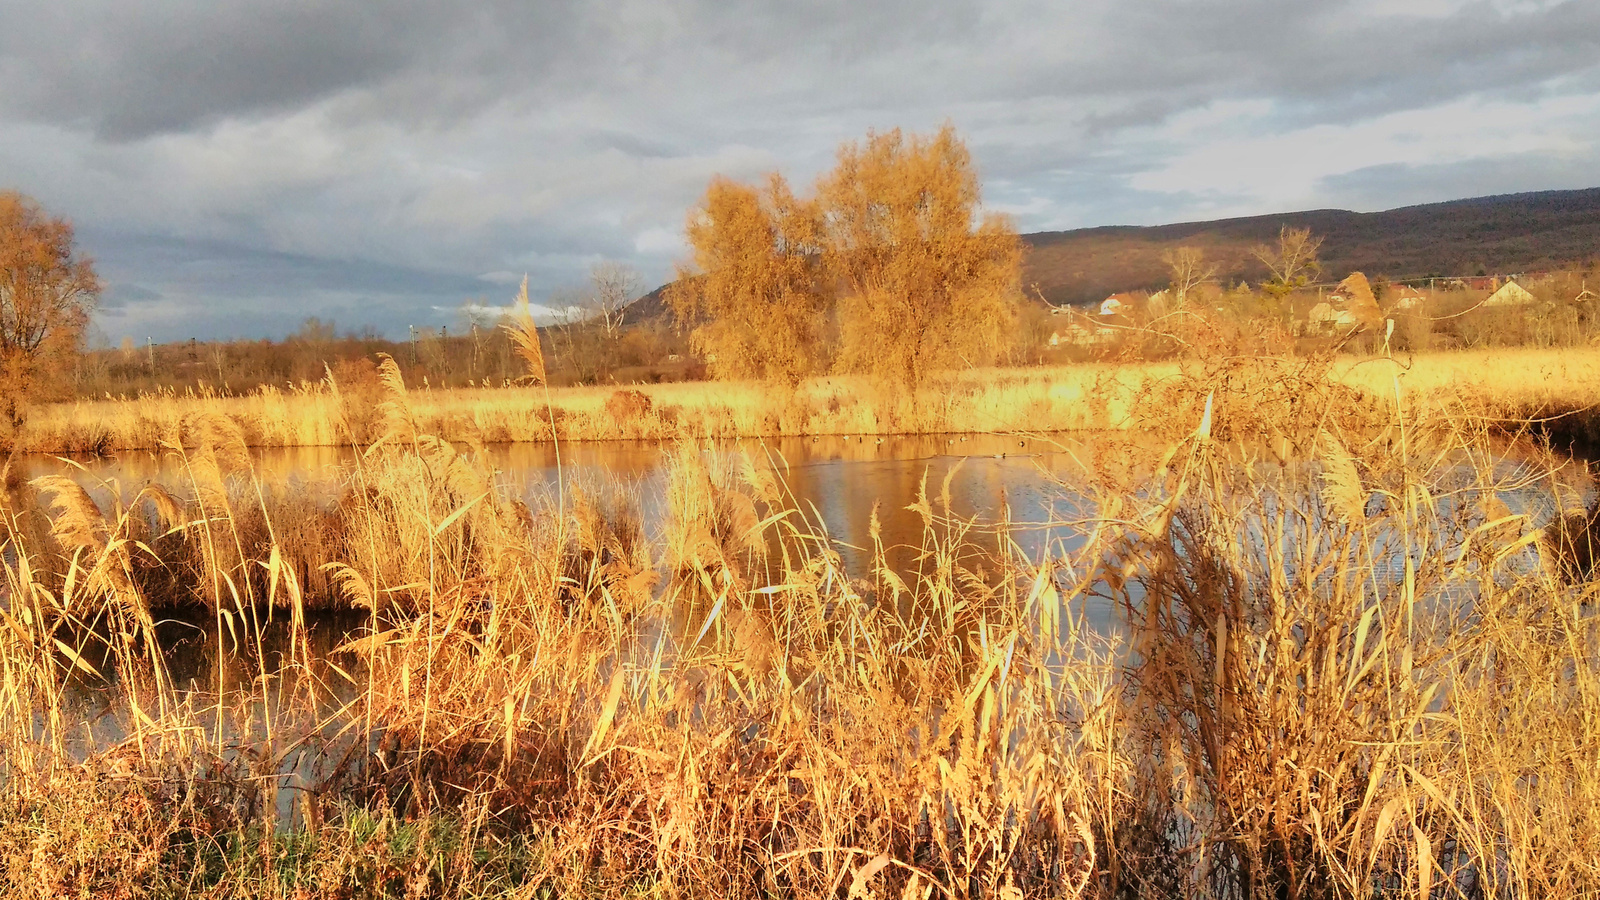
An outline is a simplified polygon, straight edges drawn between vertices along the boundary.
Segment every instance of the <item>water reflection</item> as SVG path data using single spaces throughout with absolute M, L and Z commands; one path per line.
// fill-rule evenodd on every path
M 766 440 L 706 444 L 706 452 L 739 454 L 773 467 L 791 496 L 834 540 L 848 574 L 867 577 L 874 555 L 869 525 L 876 515 L 888 564 L 910 582 L 918 574 L 927 523 L 912 507 L 924 493 L 941 509 L 948 494 L 950 515 L 973 520 L 975 552 L 996 553 L 1007 539 L 1028 559 L 1075 557 L 1085 535 L 1072 524 L 1095 513 L 1085 495 L 1071 489 L 1085 473 L 1114 471 L 1136 494 L 1152 455 L 1122 441 L 994 436 L 913 436 Z M 353 748 L 356 731 L 341 732 L 337 712 L 363 690 L 355 656 L 333 651 L 366 622 L 362 616 L 324 616 L 315 620 L 303 647 L 287 646 L 284 628 L 253 629 L 244 620 L 231 627 L 204 615 L 195 619 L 167 618 L 159 629 L 173 683 L 195 710 L 227 710 L 227 718 L 195 717 L 203 726 L 197 740 L 214 747 L 260 745 L 281 710 L 309 710 L 313 718 L 290 729 L 310 736 L 274 767 L 286 786 L 314 783 Z M 537 506 L 581 488 L 610 485 L 630 493 L 648 536 L 660 541 L 667 526 L 668 447 L 650 443 L 609 443 L 495 446 L 486 451 L 499 483 Z M 1588 495 L 1564 496 L 1541 473 L 1510 454 L 1503 458 L 1463 460 L 1432 473 L 1440 520 L 1452 520 L 1457 508 L 1487 508 L 1481 484 L 1505 486 L 1496 498 L 1509 512 L 1526 513 L 1531 528 L 1546 522 L 1561 508 L 1589 502 Z M 260 451 L 253 462 L 261 479 L 332 502 L 360 459 L 348 448 L 297 448 Z M 79 470 L 45 457 L 25 461 L 27 476 L 67 472 L 90 486 L 100 479 L 117 479 L 126 493 L 152 481 L 183 489 L 189 480 L 174 458 L 126 452 L 113 459 L 85 461 Z M 1482 520 L 1475 512 L 1431 533 L 1430 543 L 1396 542 L 1392 533 L 1373 535 L 1370 577 L 1375 594 L 1402 577 L 1405 559 L 1448 558 Z M 1265 497 L 1259 511 L 1237 523 L 1236 538 L 1245 549 L 1269 546 L 1273 525 L 1283 546 L 1312 545 L 1321 520 L 1291 516 L 1279 504 L 1318 504 L 1314 486 L 1311 492 Z M 82 680 L 70 694 L 85 746 L 113 747 L 133 729 L 132 713 L 105 685 Z M 704 618 L 676 609 L 684 618 L 646 633 L 634 652 L 667 651 L 680 638 L 692 644 Z M 1070 611 L 1100 635 L 1115 631 L 1116 618 L 1110 591 L 1090 591 Z M 1290 581 L 1310 573 L 1298 572 L 1290 555 L 1275 570 Z M 1366 514 L 1378 516 L 1385 496 L 1374 490 Z M 1141 584 L 1126 584 L 1128 601 L 1139 604 Z M 1534 547 L 1523 547 L 1528 566 L 1536 563 Z M 295 695 L 310 698 L 311 704 L 284 702 Z M 1094 579 L 1092 571 L 1061 576 Z M 280 815 L 290 794 L 279 793 Z M 727 625 L 742 634 L 744 622 Z
M 923 520 L 909 508 L 924 487 L 936 503 L 948 479 L 952 514 L 992 526 L 1008 510 L 1015 540 L 1035 559 L 1051 541 L 1050 524 L 1079 513 L 1057 481 L 1082 472 L 1082 460 L 1094 456 L 1086 441 L 987 435 L 921 436 L 793 438 L 706 443 L 703 450 L 741 453 L 767 462 L 778 472 L 799 508 L 812 513 L 840 546 L 844 564 L 853 575 L 864 575 L 870 562 L 869 524 L 875 508 L 891 564 L 898 568 L 911 565 L 923 538 Z M 495 445 L 485 448 L 499 481 L 536 507 L 555 499 L 558 484 L 569 490 L 607 484 L 633 493 L 648 536 L 659 539 L 665 524 L 666 468 L 669 448 L 654 442 L 612 442 Z M 254 460 L 259 477 L 330 500 L 358 458 L 351 448 L 307 447 L 259 449 Z M 25 477 L 64 472 L 93 487 L 93 479 L 116 479 L 125 491 L 152 482 L 181 487 L 189 479 L 170 455 L 128 450 L 111 458 L 82 460 L 83 472 L 50 457 L 33 457 L 22 462 Z

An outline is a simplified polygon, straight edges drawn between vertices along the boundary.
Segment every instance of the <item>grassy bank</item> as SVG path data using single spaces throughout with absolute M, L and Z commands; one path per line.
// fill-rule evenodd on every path
M 958 373 L 926 387 L 915 401 L 882 397 L 859 377 L 811 379 L 792 395 L 759 384 L 702 382 L 607 388 L 412 390 L 413 411 L 424 430 L 460 442 L 584 440 L 1015 431 L 1127 428 L 1160 413 L 1167 385 L 1207 377 L 1224 364 L 1138 364 L 983 370 Z M 267 389 L 242 397 L 165 394 L 54 405 L 35 411 L 20 440 L 23 450 L 58 453 L 157 448 L 170 441 L 184 420 L 207 415 L 226 415 L 238 423 L 249 446 L 330 446 L 344 443 L 352 429 L 363 440 L 373 437 L 380 392 L 376 384 L 310 384 L 288 389 Z M 1590 352 L 1515 349 L 1435 354 L 1389 360 L 1335 360 L 1329 368 L 1331 378 L 1392 406 L 1397 378 L 1406 404 L 1471 403 L 1473 413 L 1497 418 L 1523 418 L 1579 411 L 1568 424 L 1600 433 L 1592 409 L 1600 400 L 1600 361 Z
M 646 538 L 627 496 L 561 494 L 531 508 L 503 491 L 475 451 L 459 452 L 426 428 L 426 394 L 388 390 L 373 408 L 374 440 L 345 472 L 339 503 L 321 511 L 254 475 L 238 423 L 219 416 L 193 418 L 174 444 L 187 481 L 161 488 L 112 485 L 122 502 L 103 512 L 68 481 L 44 478 L 5 495 L 0 618 L 0 896 L 646 896 L 920 898 L 1441 896 L 1594 896 L 1600 893 L 1600 636 L 1587 476 L 1552 456 L 1503 467 L 1484 425 L 1408 406 L 1374 429 L 1360 394 L 1260 364 L 1220 369 L 1164 395 L 1177 404 L 1139 426 L 1168 440 L 1165 452 L 1113 444 L 1070 485 L 1085 518 L 1059 524 L 1079 537 L 1035 559 L 953 517 L 937 483 L 916 501 L 925 529 L 914 568 L 842 572 L 838 551 L 763 462 L 673 450 L 666 533 Z M 157 637 L 166 606 L 204 608 L 211 668 L 179 676 Z M 366 624 L 331 655 L 313 653 L 315 605 L 356 609 Z M 1280 465 L 1231 438 L 1270 429 L 1302 454 Z M 1121 610 L 1123 630 L 1099 635 L 1083 625 L 1091 597 Z M 91 685 L 109 711 L 89 730 L 82 698 Z

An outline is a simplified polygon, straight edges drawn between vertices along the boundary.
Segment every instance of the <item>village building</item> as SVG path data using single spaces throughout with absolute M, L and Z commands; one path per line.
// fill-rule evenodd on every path
M 1353 327 L 1357 322 L 1355 315 L 1345 306 L 1346 298 L 1338 295 L 1330 295 L 1329 300 L 1314 305 L 1309 312 L 1307 323 L 1309 333 L 1324 333 Z M 1336 296 L 1338 300 L 1338 305 L 1332 302 Z
M 1420 309 L 1426 304 L 1426 295 L 1420 290 L 1414 287 L 1401 285 L 1395 287 L 1392 301 L 1390 305 L 1392 310 L 1401 311 L 1408 311 Z
M 1131 295 L 1123 294 L 1110 297 L 1098 308 L 1103 311 L 1111 300 L 1123 298 L 1110 307 L 1110 312 L 1083 313 L 1063 307 L 1061 314 L 1070 316 L 1071 320 L 1061 327 L 1055 329 L 1050 336 L 1049 345 L 1053 348 L 1064 346 L 1099 346 L 1112 342 L 1118 335 L 1133 326 L 1133 320 L 1126 313 L 1133 308 Z
M 1528 305 L 1535 301 L 1534 296 L 1514 281 L 1509 280 L 1482 303 L 1484 307 L 1504 307 Z
M 1140 297 L 1132 293 L 1123 292 L 1114 294 L 1105 299 L 1100 305 L 1098 312 L 1100 316 L 1128 315 L 1140 306 Z

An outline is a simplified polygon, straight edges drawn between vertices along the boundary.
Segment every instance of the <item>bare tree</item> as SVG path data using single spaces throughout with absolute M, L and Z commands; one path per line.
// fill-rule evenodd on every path
M 33 200 L 15 192 L 0 192 L 0 410 L 14 430 L 21 424 L 27 403 L 52 382 L 52 375 L 69 366 L 79 350 L 80 339 L 101 288 L 90 260 L 75 253 L 73 227 L 65 220 L 48 217 Z
M 593 383 L 599 379 L 603 365 L 603 341 L 601 328 L 595 315 L 592 294 L 584 288 L 559 288 L 551 292 L 545 305 L 550 315 L 549 332 L 553 351 L 557 360 L 581 383 Z
M 209 346 L 210 359 L 217 372 L 219 390 L 227 386 L 228 344 L 219 340 L 212 342 Z
M 1250 251 L 1269 271 L 1270 277 L 1262 286 L 1268 294 L 1280 298 L 1310 283 L 1321 271 L 1318 253 L 1323 241 L 1322 237 L 1312 235 L 1310 229 L 1292 229 L 1285 225 L 1281 227 L 1277 245 L 1259 244 Z
M 1164 251 L 1161 258 L 1169 267 L 1171 274 L 1170 288 L 1174 294 L 1176 306 L 1181 309 L 1186 306 L 1192 293 L 1201 285 L 1212 282 L 1216 277 L 1218 270 L 1217 263 L 1208 263 L 1202 250 L 1192 246 L 1182 246 Z
M 639 292 L 641 280 L 637 272 L 627 265 L 612 261 L 601 261 L 592 267 L 590 277 L 590 290 L 587 299 L 589 317 L 595 320 L 607 341 L 613 342 L 619 338 L 628 306 Z
M 464 301 L 458 311 L 463 333 L 470 337 L 472 350 L 469 366 L 469 378 L 475 381 L 482 376 L 482 362 L 484 355 L 484 334 L 492 333 L 505 314 L 502 312 L 489 310 L 483 297 Z

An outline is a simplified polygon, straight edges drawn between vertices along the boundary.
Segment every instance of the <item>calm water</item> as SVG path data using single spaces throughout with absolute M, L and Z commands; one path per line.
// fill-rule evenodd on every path
M 995 522 L 1008 513 L 1011 538 L 1034 560 L 1072 545 L 1073 531 L 1059 523 L 1081 516 L 1079 497 L 1063 486 L 1105 451 L 1081 441 L 990 436 L 919 436 L 799 439 L 707 443 L 702 449 L 764 459 L 780 476 L 795 502 L 831 535 L 851 575 L 867 575 L 871 559 L 870 521 L 875 508 L 891 565 L 910 576 L 925 534 L 923 519 L 909 507 L 925 486 L 937 509 L 948 477 L 951 513 L 978 523 L 969 538 L 980 546 L 996 544 Z M 300 690 L 318 698 L 313 709 L 327 715 L 359 694 L 362 674 L 349 656 L 333 649 L 367 622 L 364 615 L 319 615 L 310 624 L 311 667 L 280 669 L 288 652 L 281 628 L 265 628 L 260 653 L 228 646 L 219 654 L 215 619 L 202 614 L 166 616 L 158 628 L 174 684 L 200 708 L 213 708 L 218 687 L 238 697 L 225 721 L 207 726 L 204 740 L 244 746 L 264 738 L 278 710 L 296 708 L 283 700 Z M 667 524 L 668 447 L 650 442 L 607 442 L 552 445 L 501 445 L 487 450 L 499 484 L 537 506 L 551 503 L 559 482 L 570 488 L 619 487 L 632 496 L 648 535 L 660 537 Z M 24 475 L 67 474 L 84 485 L 103 507 L 110 505 L 106 483 L 114 480 L 125 497 L 152 481 L 189 495 L 188 480 L 169 457 L 147 452 L 123 452 L 112 458 L 81 460 L 75 465 L 41 456 L 25 461 Z M 285 483 L 331 502 L 354 459 L 349 448 L 291 448 L 258 450 L 254 463 L 262 481 Z M 66 695 L 76 723 L 70 727 L 82 748 L 114 746 L 128 735 L 131 725 L 124 703 L 102 682 L 81 678 Z M 353 738 L 330 726 L 310 729 L 328 740 L 311 739 L 277 767 L 284 789 L 277 794 L 280 816 L 287 814 L 295 786 L 313 783 L 349 749 Z M 272 700 L 262 701 L 258 666 L 284 675 L 271 683 Z M 1101 628 L 1110 628 L 1110 604 L 1100 603 L 1093 616 Z M 353 684 L 328 665 L 333 661 L 357 679 Z M 104 658 L 85 646 L 85 657 L 98 664 Z
M 1077 516 L 1077 509 L 1059 481 L 1072 479 L 1099 452 L 1090 441 L 989 436 L 922 436 L 875 438 L 803 438 L 707 443 L 704 449 L 747 454 L 770 461 L 802 509 L 813 514 L 837 542 L 851 574 L 863 574 L 869 561 L 869 520 L 876 505 L 883 539 L 897 565 L 914 557 L 905 547 L 921 545 L 924 524 L 910 509 L 925 479 L 936 505 L 945 479 L 954 470 L 950 485 L 952 513 L 992 525 L 1009 508 L 1014 538 L 1034 559 L 1063 534 L 1053 534 L 1048 524 Z M 634 494 L 648 534 L 659 536 L 665 524 L 666 448 L 658 443 L 618 442 L 495 445 L 487 450 L 502 483 L 536 507 L 554 498 L 558 480 L 575 487 L 620 486 Z M 328 498 L 353 456 L 349 448 L 267 448 L 256 453 L 256 466 L 264 481 L 282 481 Z M 26 476 L 65 472 L 93 489 L 94 478 L 116 479 L 127 493 L 150 481 L 181 486 L 186 481 L 169 460 L 151 452 L 123 452 L 112 458 L 81 461 L 86 473 L 44 456 L 26 461 Z
M 880 438 L 802 438 L 705 444 L 704 450 L 745 454 L 767 461 L 781 476 L 796 503 L 831 535 L 851 575 L 867 575 L 871 559 L 869 524 L 875 508 L 891 565 L 905 575 L 914 575 L 925 524 L 910 507 L 924 486 L 937 507 L 947 477 L 952 514 L 978 523 L 969 540 L 994 549 L 997 520 L 1008 519 L 1010 537 L 1031 560 L 1070 553 L 1082 538 L 1071 523 L 1088 514 L 1087 501 L 1071 487 L 1087 473 L 1110 467 L 1137 471 L 1121 443 L 1092 437 L 913 436 Z M 569 487 L 619 486 L 633 497 L 647 533 L 658 538 L 666 527 L 667 447 L 652 443 L 606 442 L 553 445 L 504 445 L 487 450 L 501 485 L 537 506 L 550 503 L 560 482 Z M 283 652 L 280 629 L 265 629 L 261 653 L 218 652 L 215 620 L 203 614 L 197 619 L 170 617 L 159 627 L 174 682 L 201 708 L 212 708 L 219 680 L 227 693 L 250 697 L 250 711 L 207 730 L 209 740 L 246 743 L 263 738 L 280 702 L 260 700 L 257 666 L 277 671 Z M 353 659 L 332 650 L 366 621 L 362 615 L 324 616 L 311 623 L 311 666 L 270 682 L 276 694 L 305 690 L 319 698 L 315 711 L 329 714 L 361 691 Z M 157 453 L 124 453 L 112 458 L 81 461 L 81 468 L 47 457 L 25 460 L 25 474 L 70 473 L 103 502 L 109 496 L 99 480 L 116 479 L 125 495 L 154 480 L 187 494 L 185 477 Z M 285 483 L 332 502 L 353 458 L 348 448 L 297 448 L 258 451 L 255 464 L 263 481 Z M 128 734 L 127 710 L 102 686 L 85 683 L 68 693 L 84 746 L 110 747 Z M 308 741 L 278 767 L 285 791 L 277 796 L 283 814 L 295 785 L 315 783 L 324 769 L 356 746 L 330 726 L 315 726 Z M 1533 483 L 1501 496 L 1513 510 L 1549 520 L 1550 486 Z M 1090 597 L 1078 612 L 1101 634 L 1120 630 L 1109 599 Z M 1521 463 L 1510 453 L 1492 464 L 1514 482 Z M 329 664 L 334 660 L 357 680 L 348 681 Z

